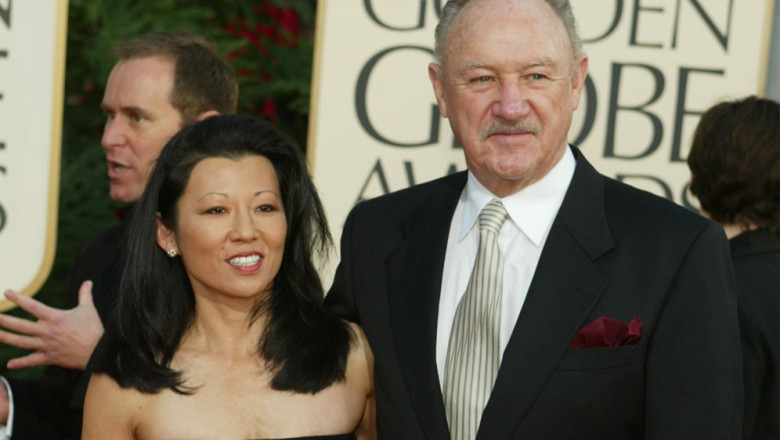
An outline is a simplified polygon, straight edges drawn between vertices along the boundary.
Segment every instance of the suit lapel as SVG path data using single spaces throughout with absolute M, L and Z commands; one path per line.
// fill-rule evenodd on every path
M 603 179 L 575 149 L 578 163 L 573 178 L 546 242 L 524 304 L 504 354 L 494 389 L 483 415 L 477 439 L 509 439 L 518 428 L 567 349 L 570 342 L 607 286 L 606 282 L 592 262 L 613 246 L 604 211 Z
M 393 338 L 401 371 L 414 409 L 427 438 L 436 439 L 445 439 L 449 437 L 435 358 L 438 311 L 443 265 L 452 215 L 465 182 L 465 173 L 459 173 L 443 181 L 442 191 L 435 193 L 430 199 L 420 204 L 420 208 L 410 214 L 401 225 L 404 240 L 398 249 L 387 259 L 386 268 Z

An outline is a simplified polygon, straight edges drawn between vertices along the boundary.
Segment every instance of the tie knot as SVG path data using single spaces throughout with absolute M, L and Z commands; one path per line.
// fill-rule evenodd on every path
M 480 230 L 487 230 L 496 234 L 498 234 L 508 215 L 502 203 L 498 200 L 494 199 L 483 208 L 479 216 Z

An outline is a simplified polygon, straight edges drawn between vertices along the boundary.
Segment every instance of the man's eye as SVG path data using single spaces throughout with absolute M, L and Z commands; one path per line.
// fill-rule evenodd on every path
M 477 82 L 483 83 L 488 82 L 492 79 L 488 76 L 481 76 L 477 78 L 474 80 Z
M 142 122 L 147 119 L 142 115 L 136 114 L 131 115 L 131 121 L 138 123 L 139 122 Z
M 536 81 L 541 80 L 545 78 L 545 76 L 541 74 L 532 74 L 531 77 L 532 80 Z

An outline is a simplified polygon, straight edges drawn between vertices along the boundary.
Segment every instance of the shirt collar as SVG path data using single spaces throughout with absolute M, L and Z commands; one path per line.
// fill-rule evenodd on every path
M 573 155 L 570 148 L 566 148 L 564 155 L 554 167 L 540 180 L 516 193 L 501 199 L 513 223 L 537 246 L 541 246 L 547 232 L 550 228 L 566 193 L 576 166 L 576 160 Z M 464 195 L 464 208 L 458 240 L 462 240 L 476 223 L 480 212 L 486 204 L 496 197 L 480 183 L 469 170 Z

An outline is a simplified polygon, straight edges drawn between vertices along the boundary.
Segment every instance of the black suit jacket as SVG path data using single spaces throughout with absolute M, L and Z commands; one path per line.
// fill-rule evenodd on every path
M 745 232 L 731 239 L 730 244 L 736 279 L 742 344 L 742 354 L 744 373 L 745 399 L 745 412 L 743 434 L 743 440 L 780 439 L 780 407 L 778 403 L 780 391 L 780 365 L 778 361 L 778 350 L 780 350 L 780 265 L 780 244 L 774 234 L 768 228 Z
M 9 379 L 14 401 L 13 440 L 30 440 L 79 439 L 81 435 L 83 404 L 90 373 L 79 370 L 66 369 L 49 365 L 38 379 L 29 381 Z M 99 233 L 87 240 L 82 246 L 74 259 L 64 300 L 64 306 L 67 310 L 78 305 L 78 292 L 82 282 L 89 279 L 93 281 L 93 299 L 97 310 L 104 325 L 108 317 L 114 308 L 120 273 L 120 250 L 126 227 L 124 222 Z
M 523 439 L 621 439 L 734 439 L 740 436 L 742 403 L 741 369 L 736 297 L 727 241 L 720 227 L 665 200 L 599 175 L 575 148 L 577 164 L 573 179 L 551 229 L 523 307 L 503 357 L 494 390 L 485 409 L 477 438 L 482 440 Z M 435 360 L 436 325 L 446 243 L 453 213 L 467 176 L 460 173 L 358 204 L 345 222 L 341 246 L 341 261 L 325 303 L 335 312 L 362 325 L 375 355 L 375 382 L 378 433 L 382 439 L 449 439 L 449 435 Z M 640 316 L 645 326 L 639 343 L 630 346 L 567 350 L 571 340 L 582 326 L 601 316 L 627 321 Z

